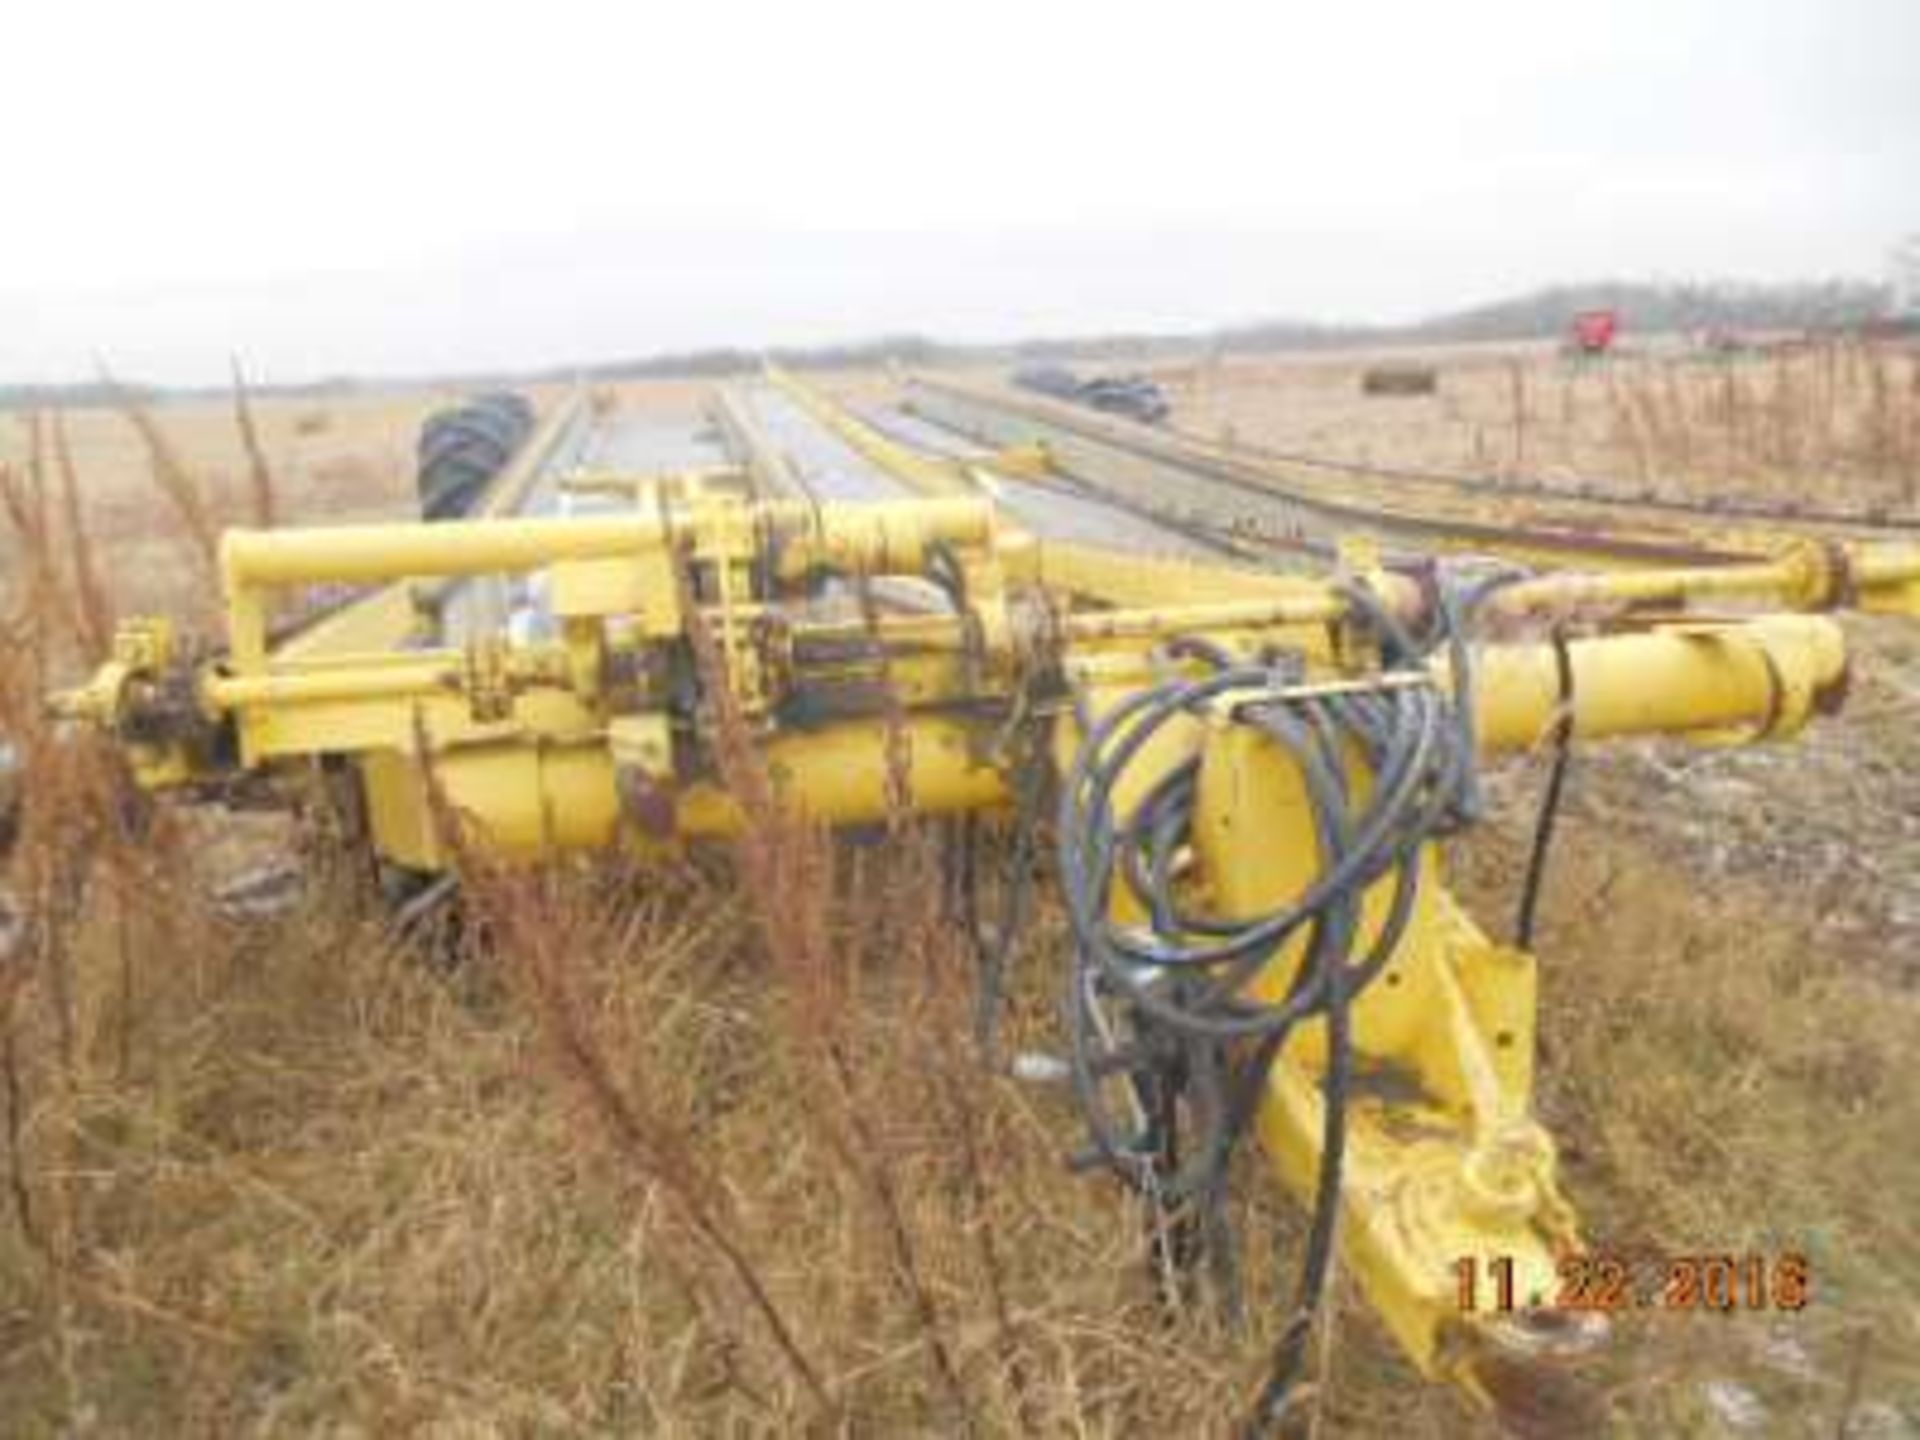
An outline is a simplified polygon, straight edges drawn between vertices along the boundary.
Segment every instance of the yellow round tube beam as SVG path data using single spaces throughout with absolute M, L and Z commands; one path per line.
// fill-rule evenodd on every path
M 591 518 L 528 518 L 451 521 L 417 525 L 364 525 L 267 531 L 229 530 L 223 541 L 223 565 L 231 589 L 321 583 L 372 583 L 399 579 L 504 573 L 534 569 L 562 560 L 602 559 L 658 549 L 665 539 L 658 516 L 638 515 Z
M 825 563 L 873 573 L 905 573 L 923 570 L 929 549 L 938 542 L 967 550 L 991 546 L 997 533 L 992 503 L 979 497 L 948 497 L 913 500 L 823 505 L 817 508 L 789 505 L 770 507 L 776 526 L 784 521 L 793 526 L 781 551 L 782 573 L 792 575 Z
M 1641 634 L 1572 641 L 1569 646 L 1573 733 L 1582 739 L 1665 733 L 1720 739 L 1761 738 L 1794 733 L 1816 711 L 1836 704 L 1846 679 L 1846 645 L 1837 624 L 1821 616 L 1781 616 L 1738 625 L 1670 627 Z M 1475 715 L 1482 750 L 1529 748 L 1551 734 L 1563 710 L 1558 660 L 1551 645 L 1489 647 L 1478 652 Z
M 623 829 L 644 833 L 644 825 L 622 813 L 619 780 L 611 751 L 593 743 L 534 747 L 506 740 L 436 753 L 431 772 L 452 812 L 466 817 L 490 844 L 509 854 L 532 855 L 556 849 L 601 849 L 614 845 Z M 831 826 L 870 823 L 887 818 L 890 800 L 890 737 L 884 720 L 862 720 L 811 733 L 781 734 L 761 751 L 773 792 L 785 812 L 808 822 Z M 970 726 L 939 716 L 909 717 L 902 732 L 907 804 L 916 815 L 988 809 L 1007 802 L 1002 774 L 977 760 Z M 376 845 L 390 860 L 435 869 L 446 862 L 433 830 L 423 768 L 411 756 L 380 750 L 361 757 Z M 671 830 L 653 839 L 729 836 L 750 822 L 739 803 L 716 779 L 669 789 Z
M 791 549 L 810 564 L 828 560 L 874 570 L 892 565 L 918 568 L 929 545 L 940 542 L 966 547 L 991 544 L 995 533 L 992 505 L 981 498 L 954 498 L 823 507 L 818 511 L 793 504 L 746 507 L 718 504 L 670 516 L 666 524 L 654 513 L 590 517 L 485 519 L 417 525 L 375 524 L 266 531 L 230 530 L 223 539 L 223 565 L 231 590 L 323 583 L 359 583 L 528 571 L 564 561 L 601 559 L 659 551 L 674 531 L 697 536 L 708 525 L 747 530 L 764 520 L 789 533 Z

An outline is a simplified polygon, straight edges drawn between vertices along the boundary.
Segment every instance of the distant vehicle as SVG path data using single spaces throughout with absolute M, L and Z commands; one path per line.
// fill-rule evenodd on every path
M 1620 322 L 1618 311 L 1610 308 L 1586 310 L 1576 313 L 1571 322 L 1567 345 L 1567 349 L 1573 354 L 1596 357 L 1607 354 L 1612 348 L 1619 332 Z
M 1167 417 L 1171 408 L 1159 386 L 1150 380 L 1139 376 L 1104 376 L 1091 378 L 1081 386 L 1081 401 L 1096 410 L 1125 416 L 1150 424 L 1158 423 Z
M 1139 375 L 1098 375 L 1082 379 L 1064 366 L 1047 365 L 1024 368 L 1013 375 L 1013 383 L 1025 389 L 1107 413 L 1119 415 L 1149 424 L 1156 424 L 1166 419 L 1172 409 L 1161 388 L 1151 380 Z

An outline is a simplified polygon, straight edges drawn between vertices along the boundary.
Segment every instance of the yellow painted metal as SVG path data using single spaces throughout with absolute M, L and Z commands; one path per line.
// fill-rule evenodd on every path
M 1578 1240 L 1576 1216 L 1557 1185 L 1552 1139 L 1531 1116 L 1536 970 L 1531 955 L 1489 943 L 1438 883 L 1438 847 L 1428 847 L 1429 876 L 1396 954 L 1352 1011 L 1357 1079 L 1348 1118 L 1340 1236 L 1346 1267 L 1405 1350 L 1424 1371 L 1475 1386 L 1473 1360 L 1507 1341 L 1506 1321 L 1460 1314 L 1455 1266 L 1462 1257 L 1511 1257 L 1520 1294 L 1555 1292 L 1555 1257 Z M 1160 731 L 1131 765 L 1114 800 L 1122 817 L 1165 774 L 1194 756 L 1201 762 L 1190 892 L 1221 919 L 1252 918 L 1298 896 L 1321 870 L 1312 812 L 1300 772 L 1258 729 L 1226 723 L 1235 699 L 1229 694 L 1207 718 Z M 1305 1025 L 1274 1067 L 1256 1123 L 1281 1183 L 1308 1204 L 1319 1172 L 1323 1131 L 1324 1021 Z M 1300 935 L 1270 962 L 1252 989 L 1269 1000 L 1289 990 L 1306 940 Z M 1366 895 L 1358 953 L 1367 951 L 1388 909 L 1390 881 Z M 1126 687 L 1109 687 L 1085 695 L 1090 714 L 1100 715 L 1127 698 Z M 1078 732 L 1067 721 L 1059 750 L 1066 757 L 1079 745 Z M 1353 759 L 1351 779 L 1363 794 L 1372 777 Z M 1136 904 L 1122 891 L 1116 902 L 1123 914 Z
M 449 862 L 440 834 L 440 814 L 431 803 L 422 764 L 409 750 L 396 747 L 369 749 L 356 757 L 370 842 L 376 853 L 387 863 L 419 871 L 443 870 Z
M 1095 546 L 1049 541 L 1035 548 L 1032 579 L 1047 589 L 1113 605 L 1137 606 L 1147 604 L 1176 606 L 1218 600 L 1245 600 L 1325 592 L 1325 583 L 1266 571 L 1162 557 L 1142 556 Z
M 372 840 L 380 854 L 393 863 L 419 870 L 442 870 L 449 862 L 437 815 L 456 817 L 474 840 L 520 858 L 610 847 L 618 836 L 618 801 L 610 752 L 600 743 L 530 745 L 513 736 L 434 752 L 429 767 L 419 755 L 397 750 L 374 751 L 360 762 Z
M 293 707 L 343 701 L 421 700 L 462 694 L 474 664 L 470 653 L 445 651 L 417 652 L 359 657 L 340 657 L 296 669 L 284 666 L 271 673 L 234 676 L 211 672 L 202 679 L 201 705 L 215 713 L 259 707 Z M 541 684 L 562 687 L 569 681 L 567 654 L 556 646 L 518 648 L 506 659 L 509 683 L 521 688 Z
M 623 500 L 635 505 L 655 503 L 662 498 L 669 503 L 682 503 L 708 495 L 733 497 L 743 500 L 757 498 L 752 474 L 729 466 L 711 466 L 696 469 L 637 474 L 588 472 L 567 475 L 558 479 L 555 486 L 562 494 Z
M 239 712 L 248 760 L 389 742 L 423 716 L 441 734 L 543 714 L 549 735 L 573 737 L 595 722 L 599 673 L 613 652 L 676 640 L 686 625 L 669 550 L 683 546 L 735 576 L 766 546 L 777 546 L 773 572 L 798 578 L 823 564 L 861 572 L 919 572 L 937 541 L 973 555 L 1011 557 L 1005 569 L 1097 604 L 1022 626 L 1009 619 L 991 561 L 978 558 L 973 622 L 950 616 L 881 623 L 873 638 L 887 645 L 957 655 L 973 647 L 996 675 L 1032 647 L 1063 643 L 1096 668 L 1171 634 L 1284 631 L 1287 644 L 1323 661 L 1347 602 L 1322 582 L 1036 543 L 998 530 L 989 501 L 967 498 L 862 506 L 755 505 L 695 495 L 679 510 L 587 519 L 479 521 L 408 527 L 352 527 L 227 538 L 235 644 L 228 665 L 204 677 L 199 694 L 209 714 Z M 1667 729 L 1711 735 L 1763 715 L 1774 734 L 1794 729 L 1841 677 L 1841 645 L 1832 628 L 1777 620 L 1743 628 L 1683 626 L 1573 645 L 1582 734 L 1597 735 Z M 459 576 L 541 566 L 551 571 L 553 609 L 564 625 L 562 645 L 503 653 L 375 650 L 362 654 L 264 653 L 264 592 L 280 584 Z M 1495 603 L 1511 611 L 1741 593 L 1807 604 L 1831 597 L 1831 580 L 1801 552 L 1770 563 L 1719 570 L 1555 576 L 1513 587 Z M 1486 732 L 1494 742 L 1531 743 L 1555 712 L 1558 672 L 1546 651 L 1493 647 L 1480 682 Z M 766 684 L 792 666 L 766 632 L 751 646 L 742 627 L 758 604 L 727 581 L 718 615 L 735 680 L 767 668 Z M 957 667 L 931 671 L 909 664 L 902 669 L 919 703 L 965 698 Z M 123 703 L 125 671 L 107 670 L 79 712 L 107 716 Z M 787 645 L 849 639 L 845 622 L 782 623 Z M 1853 579 L 1856 587 L 1910 585 L 1912 556 Z M 1420 599 L 1411 583 L 1376 574 L 1372 582 L 1390 607 L 1405 611 Z M 1147 607 L 1109 608 L 1127 593 L 1157 602 Z M 496 668 L 498 701 L 481 695 Z
M 384 857 L 417 870 L 439 869 L 449 861 L 433 823 L 428 786 L 438 786 L 448 811 L 463 818 L 477 838 L 506 855 L 527 858 L 561 851 L 611 849 L 624 839 L 644 843 L 735 835 L 747 821 L 737 801 L 716 778 L 698 779 L 664 792 L 662 814 L 670 818 L 670 829 L 656 832 L 652 816 L 623 814 L 620 792 L 620 758 L 609 744 L 530 745 L 512 737 L 435 749 L 430 760 L 396 749 L 373 750 L 361 760 L 374 843 Z M 867 825 L 887 818 L 890 792 L 888 725 L 883 718 L 867 718 L 808 733 L 775 736 L 760 751 L 774 794 L 792 815 L 823 825 Z M 915 814 L 938 814 L 994 808 L 1006 802 L 1005 776 L 979 759 L 978 733 L 961 721 L 937 716 L 915 716 L 904 722 L 891 754 L 906 757 L 902 775 Z M 661 756 L 656 749 L 645 768 L 657 780 Z
M 825 505 L 810 513 L 787 543 L 780 560 L 789 575 L 826 564 L 869 573 L 913 574 L 923 571 L 931 547 L 940 544 L 966 548 L 994 548 L 1000 528 L 991 502 L 973 496 L 950 496 L 931 500 Z
M 405 585 L 390 585 L 319 619 L 273 649 L 276 657 L 285 660 L 342 653 L 370 653 L 398 648 L 423 637 L 428 629 L 415 593 Z
M 1004 447 L 995 452 L 985 468 L 997 473 L 1033 480 L 1047 480 L 1056 473 L 1056 464 L 1050 448 L 1043 442 L 1035 442 Z
M 1666 732 L 1709 743 L 1788 736 L 1796 732 L 1821 708 L 1837 708 L 1846 680 L 1845 638 L 1835 622 L 1820 616 L 1770 616 L 1743 623 L 1672 623 L 1646 632 L 1573 641 L 1570 645 L 1573 734 L 1592 739 Z M 1549 735 L 1561 711 L 1558 663 L 1549 646 L 1486 646 L 1475 679 L 1480 744 L 1491 750 L 1530 748 Z
M 406 578 L 474 576 L 527 571 L 565 562 L 644 557 L 664 551 L 671 537 L 715 544 L 730 536 L 750 544 L 772 537 L 781 541 L 780 562 L 789 573 L 826 563 L 874 571 L 916 572 L 933 543 L 972 546 L 992 544 L 997 524 L 989 501 L 956 495 L 945 499 L 815 507 L 792 503 L 746 504 L 730 497 L 707 497 L 676 516 L 650 512 L 570 518 L 524 518 L 443 522 L 431 525 L 371 525 L 229 532 L 223 544 L 223 565 L 230 596 L 251 590 L 328 583 L 371 583 Z
M 1323 589 L 1266 599 L 1226 600 L 1197 605 L 1097 610 L 1073 614 L 1060 622 L 1061 632 L 1070 640 L 1170 637 L 1187 631 L 1244 630 L 1335 623 L 1348 615 L 1348 604 L 1335 593 Z
M 229 531 L 222 550 L 229 609 L 230 664 L 240 679 L 266 675 L 272 592 L 291 586 L 470 577 L 542 569 L 552 570 L 555 613 L 568 620 L 623 616 L 644 635 L 660 640 L 682 631 L 673 546 L 683 544 L 712 563 L 722 597 L 735 595 L 742 574 L 767 553 L 781 575 L 798 576 L 829 566 L 862 573 L 918 572 L 935 546 L 993 550 L 997 528 L 991 502 L 971 497 L 823 508 L 797 502 L 756 504 L 686 486 L 676 508 L 648 507 L 630 514 L 564 519 L 498 519 L 411 526 L 350 526 L 269 532 Z M 602 661 L 596 629 L 570 625 L 568 632 L 585 689 Z M 722 647 L 741 665 L 749 659 L 732 627 L 745 616 L 730 604 L 722 612 Z M 251 757 L 270 747 L 250 715 L 242 721 L 242 747 Z M 367 610 L 365 620 L 390 619 L 389 610 Z M 982 612 L 990 628 L 1003 628 L 997 614 Z M 334 638 L 354 635 L 343 627 Z
M 199 698 L 209 714 L 243 713 L 253 717 L 251 760 L 411 746 L 418 731 L 450 747 L 505 735 L 569 742 L 597 734 L 608 722 L 575 684 L 573 662 L 564 645 L 520 647 L 500 656 L 497 681 L 508 703 L 489 719 L 475 695 L 476 662 L 471 652 L 439 650 L 281 665 L 261 676 L 204 675 Z M 1822 617 L 1775 616 L 1749 622 L 1669 624 L 1643 633 L 1571 642 L 1574 733 L 1590 738 L 1669 732 L 1705 741 L 1789 736 L 1835 697 L 1845 678 L 1844 645 L 1838 628 Z M 885 619 L 874 626 L 833 621 L 789 630 L 761 663 L 779 674 L 782 694 L 822 694 L 879 675 L 862 642 L 876 641 L 892 654 L 887 666 L 899 702 L 914 710 L 979 700 L 1007 669 L 970 653 L 965 626 L 946 616 Z M 1199 632 L 1247 653 L 1281 639 L 1309 654 L 1325 654 L 1324 601 L 1305 596 L 1298 602 L 1238 602 L 1162 612 L 1095 611 L 1061 618 L 1051 640 L 1065 645 L 1068 672 L 1100 685 L 1148 683 L 1157 672 L 1152 648 L 1169 635 Z M 1530 748 L 1551 730 L 1562 711 L 1557 662 L 1550 646 L 1536 644 L 1486 647 L 1476 677 L 1476 720 L 1481 744 L 1490 751 Z M 73 715 L 106 720 L 121 706 L 128 672 L 118 668 L 68 702 Z M 1446 663 L 1434 666 L 1434 684 L 1451 685 Z
M 263 531 L 230 530 L 222 544 L 223 571 L 229 591 L 323 583 L 376 583 L 393 579 L 479 575 L 523 571 L 561 561 L 637 555 L 663 547 L 667 531 L 655 514 L 638 513 L 612 516 L 451 521 L 419 525 L 376 524 Z
M 636 487 L 633 513 L 569 520 L 507 519 L 231 535 L 224 549 L 234 645 L 221 665 L 188 667 L 165 626 L 128 627 L 110 665 L 61 704 L 69 714 L 145 738 L 133 750 L 149 783 L 184 783 L 230 766 L 230 747 L 206 742 L 231 725 L 247 768 L 343 757 L 359 767 L 374 846 L 391 862 L 428 871 L 449 863 L 438 822 L 448 814 L 509 855 L 666 843 L 734 833 L 747 819 L 719 777 L 716 742 L 685 690 L 697 672 L 692 635 L 703 631 L 720 666 L 699 683 L 730 688 L 776 796 L 819 825 L 863 824 L 887 817 L 898 756 L 910 809 L 931 815 L 1006 805 L 1010 786 L 993 758 L 1023 677 L 1050 673 L 1095 714 L 1169 673 L 1165 639 L 1199 634 L 1242 656 L 1284 649 L 1307 658 L 1314 686 L 1452 685 L 1444 659 L 1426 671 L 1382 675 L 1353 627 L 1349 595 L 1325 581 L 1041 543 L 999 522 L 989 496 L 960 495 L 866 506 L 757 502 L 699 483 Z M 1552 1143 L 1531 1114 L 1535 974 L 1531 957 L 1489 942 L 1437 883 L 1427 887 L 1398 952 L 1353 1015 L 1365 1082 L 1351 1112 L 1343 1234 L 1349 1269 L 1417 1364 L 1473 1386 L 1475 1357 L 1515 1337 L 1449 1309 L 1452 1263 L 1466 1254 L 1512 1256 L 1521 1287 L 1550 1286 L 1555 1248 L 1575 1242 L 1577 1226 L 1555 1180 Z M 1789 735 L 1840 697 L 1847 668 L 1842 632 L 1824 615 L 1623 621 L 1607 614 L 1608 631 L 1568 641 L 1572 693 L 1563 694 L 1556 650 L 1539 640 L 1480 646 L 1474 695 L 1477 741 L 1486 752 L 1536 746 L 1569 707 L 1575 735 L 1679 734 L 1708 744 Z M 1119 803 L 1187 756 L 1201 757 L 1194 880 L 1219 915 L 1252 915 L 1299 891 L 1318 865 L 1301 777 L 1266 738 L 1225 718 L 1251 695 L 1232 693 L 1163 732 Z M 1808 548 L 1732 567 L 1549 577 L 1512 586 L 1490 603 L 1504 620 L 1735 598 L 1815 610 L 1851 601 L 1910 605 L 1920 568 L 1915 555 Z M 554 631 L 534 641 L 482 629 L 459 644 L 401 645 L 422 627 L 408 583 L 525 571 L 545 574 Z M 1310 1025 L 1272 1074 L 1258 1126 L 1281 1181 L 1302 1194 L 1318 1169 L 1324 1041 Z M 937 555 L 964 577 L 965 613 L 862 614 L 817 592 L 823 573 L 924 576 Z M 392 585 L 364 610 L 294 647 L 269 648 L 265 618 L 280 588 L 342 582 Z M 1412 622 L 1429 602 L 1422 589 L 1353 551 L 1349 571 Z M 1057 755 L 1078 743 L 1077 712 L 1053 692 Z M 1277 994 L 1299 958 L 1291 948 L 1274 957 L 1258 987 Z M 1364 928 L 1379 926 L 1385 897 L 1371 894 Z
M 771 739 L 764 748 L 765 763 L 776 794 L 798 814 L 822 824 L 866 824 L 887 818 L 889 801 L 889 728 L 885 718 L 869 718 L 823 729 L 811 734 L 784 734 Z M 901 724 L 898 753 L 906 758 L 902 778 L 915 813 L 938 814 L 1000 806 L 1006 799 L 1005 777 L 981 760 L 978 727 L 941 716 L 914 716 Z M 733 833 L 743 821 L 736 801 L 716 782 L 689 786 L 679 810 L 682 832 L 693 837 Z
M 1864 545 L 1851 548 L 1846 552 L 1850 567 L 1843 581 L 1840 599 L 1845 602 L 1849 586 L 1859 608 L 1870 613 L 1920 615 L 1920 547 L 1909 545 Z
M 304 625 L 275 648 L 284 660 L 345 651 L 367 651 L 396 648 L 421 634 L 419 607 L 413 594 L 404 587 L 390 586 Z M 585 420 L 588 409 L 585 395 L 577 389 L 553 404 L 506 469 L 488 486 L 475 511 L 486 518 L 512 514 L 558 450 Z
M 1707 567 L 1683 567 L 1587 574 L 1556 573 L 1517 584 L 1496 594 L 1488 606 L 1493 613 L 1511 615 L 1595 605 L 1675 605 L 1704 600 L 1755 600 L 1797 609 L 1860 608 L 1887 612 L 1920 614 L 1920 550 L 1910 546 L 1839 547 L 1803 541 L 1789 546 L 1775 558 Z
M 163 727 L 144 728 L 128 724 L 128 718 L 165 701 L 160 688 L 178 661 L 178 643 L 173 624 L 161 616 L 122 621 L 116 632 L 111 654 L 84 686 L 52 696 L 49 707 L 55 716 L 96 726 L 122 737 L 130 767 L 137 781 L 148 788 L 160 789 L 192 782 L 201 776 L 210 759 L 187 737 L 170 733 Z
M 1498 1343 L 1498 1334 L 1479 1335 L 1488 1318 L 1460 1314 L 1455 1265 L 1463 1256 L 1511 1258 L 1520 1295 L 1555 1293 L 1555 1257 L 1578 1240 L 1572 1211 L 1555 1180 L 1553 1144 L 1531 1115 L 1535 973 L 1531 956 L 1490 943 L 1438 884 L 1439 847 L 1428 846 L 1426 876 L 1407 930 L 1382 976 L 1357 1000 L 1351 1016 L 1357 1080 L 1347 1114 L 1341 1235 L 1347 1265 L 1403 1348 L 1430 1374 L 1466 1364 L 1475 1344 Z M 1267 912 L 1299 895 L 1318 875 L 1322 864 L 1304 779 L 1276 744 L 1255 728 L 1224 724 L 1218 716 L 1203 740 L 1195 837 L 1198 887 L 1215 914 L 1237 919 Z M 1317 1021 L 1304 1025 L 1273 1068 L 1257 1124 L 1281 1181 L 1309 1202 L 1321 1163 L 1326 1026 Z M 1255 981 L 1254 992 L 1271 1001 L 1287 992 L 1305 949 L 1304 934 L 1284 948 Z M 1367 953 L 1388 912 L 1392 881 L 1368 891 L 1357 953 Z M 1372 777 L 1357 760 L 1350 760 L 1351 782 L 1363 792 Z
M 1356 1092 L 1347 1112 L 1340 1232 L 1344 1264 L 1404 1350 L 1429 1375 L 1451 1379 L 1484 1397 L 1482 1365 L 1593 1342 L 1598 1325 L 1551 1313 L 1544 1301 L 1558 1292 L 1557 1260 L 1580 1244 L 1577 1218 L 1558 1181 L 1554 1143 L 1532 1113 L 1537 971 L 1531 955 L 1490 942 L 1439 884 L 1439 847 L 1428 846 L 1427 876 L 1399 946 L 1352 1013 Z M 1577 734 L 1680 733 L 1751 738 L 1789 733 L 1845 678 L 1839 628 L 1822 617 L 1774 617 L 1751 624 L 1698 626 L 1573 643 L 1571 713 Z M 1192 871 L 1185 882 L 1212 914 L 1228 920 L 1265 914 L 1300 895 L 1322 870 L 1312 807 L 1296 763 L 1260 729 L 1227 722 L 1242 696 L 1227 692 L 1202 723 L 1164 730 L 1136 759 L 1114 801 L 1122 815 L 1163 776 L 1192 756 L 1201 759 Z M 1271 1071 L 1256 1125 L 1279 1179 L 1304 1203 L 1311 1203 L 1323 1159 L 1325 1022 L 1304 1025 Z M 1477 692 L 1478 740 L 1488 750 L 1527 746 L 1548 734 L 1562 713 L 1557 660 L 1551 646 L 1490 649 Z M 1457 1265 L 1492 1256 L 1511 1263 L 1519 1313 L 1464 1314 L 1459 1307 Z M 1251 986 L 1272 1001 L 1290 992 L 1307 941 L 1302 934 L 1277 953 Z M 1389 910 L 1392 881 L 1381 881 L 1366 895 L 1356 953 L 1367 953 Z M 1086 691 L 1090 713 L 1103 714 L 1132 692 L 1124 685 Z M 1373 779 L 1356 756 L 1349 756 L 1350 782 L 1361 795 Z M 1057 747 L 1065 758 L 1079 744 L 1076 730 Z M 1448 683 L 1443 666 L 1426 683 Z

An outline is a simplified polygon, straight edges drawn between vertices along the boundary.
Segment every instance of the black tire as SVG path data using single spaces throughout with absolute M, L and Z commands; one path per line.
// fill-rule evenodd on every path
M 423 426 L 417 449 L 420 465 L 427 466 L 452 443 L 452 437 L 463 437 L 485 443 L 508 454 L 516 447 L 525 430 L 511 415 L 499 409 L 474 405 L 437 413 Z
M 511 417 L 523 431 L 531 429 L 535 420 L 535 412 L 531 402 L 516 392 L 501 391 L 488 393 L 478 397 L 474 402 L 475 406 L 503 413 Z
M 485 488 L 508 464 L 533 428 L 535 416 L 530 402 L 515 393 L 497 392 L 431 415 L 422 425 L 417 445 L 417 486 L 423 517 L 429 520 L 460 518 L 469 513 Z

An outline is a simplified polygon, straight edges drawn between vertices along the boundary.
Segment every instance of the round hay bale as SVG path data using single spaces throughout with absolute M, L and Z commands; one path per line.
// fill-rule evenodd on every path
M 1361 383 L 1363 394 L 1370 396 L 1417 396 L 1437 394 L 1438 372 L 1434 366 L 1410 361 L 1392 361 L 1370 366 L 1362 372 Z

